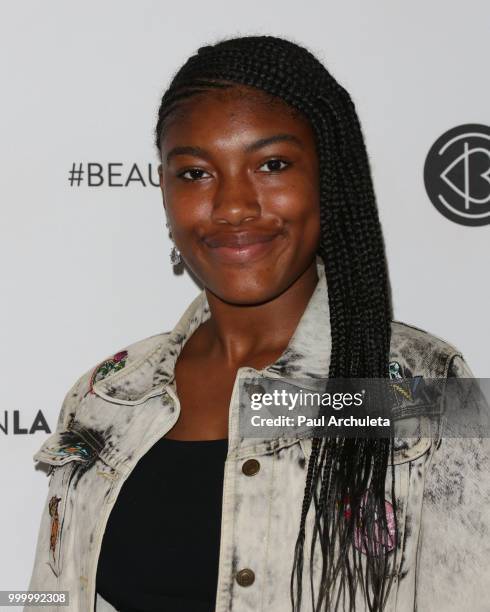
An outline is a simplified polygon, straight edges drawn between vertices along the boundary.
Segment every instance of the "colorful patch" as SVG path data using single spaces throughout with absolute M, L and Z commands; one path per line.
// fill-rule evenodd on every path
M 423 377 L 419 375 L 414 377 L 404 379 L 400 382 L 395 383 L 397 384 L 392 384 L 392 388 L 395 392 L 398 397 L 396 398 L 403 402 L 405 401 L 412 402 L 420 395 L 424 388 L 423 381 Z
M 399 380 L 403 379 L 401 366 L 398 361 L 393 361 L 389 363 L 389 373 L 390 379 L 395 380 Z
M 54 556 L 57 541 L 59 533 L 59 521 L 58 506 L 61 498 L 54 496 L 49 500 L 49 513 L 51 517 L 50 545 L 50 549 Z
M 382 531 L 379 520 L 375 521 L 374 534 L 374 551 L 376 555 L 382 545 L 388 552 L 393 550 L 396 544 L 395 521 L 393 506 L 389 501 L 385 500 L 386 523 L 386 529 Z M 365 554 L 368 550 L 368 543 L 367 536 L 363 531 L 363 512 L 367 498 L 367 492 L 364 496 L 360 506 L 360 521 L 359 525 L 355 527 L 354 538 L 354 544 L 356 549 Z M 347 521 L 351 515 L 351 506 L 347 497 L 344 501 L 344 516 Z
M 94 384 L 125 367 L 128 352 L 125 350 L 117 353 L 97 366 L 92 373 L 90 381 L 89 391 L 93 393 L 93 388 Z
M 60 445 L 48 448 L 52 454 L 59 456 L 68 456 L 77 455 L 85 459 L 89 459 L 93 452 L 86 444 L 82 442 L 77 443 L 73 444 Z
M 423 376 L 410 376 L 404 377 L 401 365 L 396 361 L 389 362 L 389 374 L 390 380 L 397 382 L 392 384 L 392 387 L 397 404 L 408 402 L 412 402 L 422 387 L 420 384 L 423 379 Z

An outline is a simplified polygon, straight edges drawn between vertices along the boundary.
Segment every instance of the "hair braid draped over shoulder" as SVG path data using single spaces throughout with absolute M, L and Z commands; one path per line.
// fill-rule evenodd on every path
M 314 129 L 320 170 L 320 213 L 321 235 L 318 254 L 324 262 L 327 281 L 332 345 L 329 378 L 387 378 L 392 312 L 383 241 L 367 154 L 358 118 L 351 98 L 313 54 L 297 43 L 271 36 L 246 36 L 222 41 L 199 49 L 175 75 L 161 102 L 156 129 L 156 145 L 159 150 L 166 119 L 178 108 L 180 102 L 198 92 L 241 84 L 257 88 L 281 99 L 306 117 Z M 355 530 L 361 528 L 366 542 L 375 540 L 387 525 L 385 506 L 385 483 L 392 447 L 390 439 L 328 438 L 313 438 L 296 546 L 291 552 L 291 602 L 293 612 L 301 610 L 303 586 L 305 528 L 308 511 L 313 507 L 314 527 L 309 547 L 310 583 L 311 610 L 354 610 L 356 594 L 361 595 L 370 611 L 383 611 L 392 580 L 395 551 L 388 552 L 389 546 L 365 546 L 362 553 L 355 545 Z M 316 555 L 320 558 L 320 575 L 314 580 Z M 392 503 L 395 508 L 394 471 L 392 467 Z M 369 486 L 370 496 L 364 497 Z

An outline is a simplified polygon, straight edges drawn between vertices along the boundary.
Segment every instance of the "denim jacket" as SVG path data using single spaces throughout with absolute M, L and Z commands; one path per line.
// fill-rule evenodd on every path
M 49 466 L 49 489 L 42 516 L 29 590 L 69 590 L 70 612 L 109 612 L 115 609 L 96 592 L 96 570 L 106 522 L 123 484 L 139 460 L 178 421 L 180 409 L 173 370 L 180 351 L 195 329 L 211 315 L 204 290 L 190 305 L 172 331 L 140 340 L 110 356 L 81 376 L 65 396 L 55 431 L 33 457 Z M 327 378 L 331 345 L 327 286 L 323 266 L 318 262 L 319 282 L 284 353 L 275 363 L 259 371 L 245 366 L 238 370 L 229 410 L 229 442 L 224 474 L 220 554 L 215 612 L 285 612 L 290 609 L 290 578 L 312 438 L 282 437 L 267 440 L 241 437 L 238 427 L 239 406 L 238 387 L 242 377 L 270 377 Z M 397 446 L 394 458 L 398 531 L 395 576 L 386 607 L 387 612 L 490 611 L 490 503 L 488 438 L 444 438 L 444 431 L 438 440 L 423 436 L 408 438 Z M 442 378 L 449 376 L 473 377 L 460 352 L 442 339 L 407 324 L 393 321 L 390 360 L 392 376 Z M 310 612 L 308 546 L 305 546 L 303 611 Z M 306 542 L 313 526 L 313 511 L 311 507 L 306 521 Z M 355 610 L 368 610 L 360 594 Z M 390 476 L 386 480 L 386 500 L 391 498 Z M 48 607 L 43 609 L 54 612 L 60 607 Z

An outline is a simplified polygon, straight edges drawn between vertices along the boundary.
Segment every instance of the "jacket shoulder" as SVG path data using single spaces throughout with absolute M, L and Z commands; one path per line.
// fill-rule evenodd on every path
M 73 419 L 78 405 L 83 398 L 92 391 L 94 384 L 104 379 L 109 379 L 121 370 L 130 368 L 163 347 L 170 332 L 162 332 L 136 341 L 106 356 L 94 364 L 77 379 L 65 395 L 57 422 L 57 430 L 65 429 Z
M 419 375 L 436 378 L 442 378 L 448 375 L 451 364 L 457 356 L 463 360 L 462 352 L 450 342 L 423 329 L 400 321 L 392 321 L 392 333 L 390 349 L 390 362 L 398 365 L 402 371 L 402 377 L 408 377 Z M 390 363 L 390 371 L 392 367 Z

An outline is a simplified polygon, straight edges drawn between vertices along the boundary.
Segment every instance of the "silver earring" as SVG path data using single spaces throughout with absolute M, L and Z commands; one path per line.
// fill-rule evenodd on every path
M 180 252 L 175 245 L 174 245 L 171 250 L 170 257 L 171 262 L 173 266 L 177 266 L 182 263 L 182 257 Z
M 182 263 L 182 257 L 180 252 L 174 244 L 173 246 L 170 253 L 170 259 L 173 266 L 177 266 Z M 165 224 L 168 229 L 169 227 L 168 220 L 167 219 Z M 172 239 L 172 235 L 170 230 L 169 232 L 169 236 L 171 240 Z

